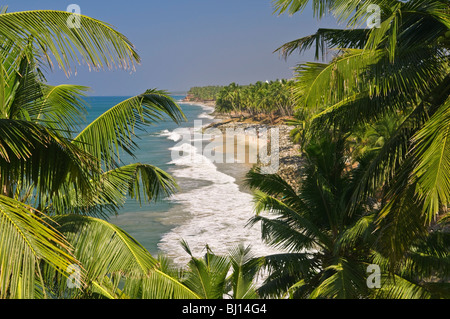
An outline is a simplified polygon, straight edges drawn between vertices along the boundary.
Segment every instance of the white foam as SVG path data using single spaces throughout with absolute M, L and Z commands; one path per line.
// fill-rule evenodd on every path
M 180 240 L 186 240 L 195 256 L 202 256 L 206 244 L 217 254 L 226 254 L 230 249 L 239 244 L 251 245 L 253 253 L 259 257 L 277 252 L 262 243 L 260 227 L 254 226 L 252 228 L 246 227 L 250 218 L 254 217 L 253 204 L 253 199 L 250 194 L 241 192 L 234 178 L 219 171 L 213 162 L 202 154 L 199 150 L 189 143 L 185 143 L 169 149 L 183 154 L 170 163 L 177 167 L 171 173 L 176 178 L 186 178 L 207 181 L 210 186 L 188 190 L 182 190 L 168 199 L 181 204 L 189 216 L 183 224 L 179 225 L 163 236 L 158 246 L 161 251 L 173 258 L 176 263 L 184 265 L 188 262 L 189 257 L 180 245 Z
M 199 115 L 198 118 L 210 119 L 214 119 L 214 117 L 207 113 L 203 113 Z
M 177 142 L 181 140 L 183 136 L 183 134 L 190 134 L 190 130 L 187 128 L 180 128 L 172 132 L 168 130 L 164 130 L 159 133 L 160 136 L 166 137 L 170 140 Z

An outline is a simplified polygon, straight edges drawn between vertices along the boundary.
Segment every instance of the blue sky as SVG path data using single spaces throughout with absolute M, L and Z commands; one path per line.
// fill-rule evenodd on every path
M 120 32 L 127 36 L 136 47 L 142 61 L 134 74 L 121 70 L 90 72 L 84 67 L 79 67 L 77 77 L 73 76 L 68 79 L 59 71 L 47 75 L 50 84 L 72 83 L 91 87 L 91 95 L 106 95 L 127 96 L 140 94 L 150 87 L 172 91 L 184 91 L 193 86 L 216 85 L 226 85 L 232 82 L 244 84 L 281 78 L 291 78 L 294 64 L 313 60 L 312 54 L 296 55 L 285 61 L 272 51 L 284 43 L 313 33 L 320 27 L 335 27 L 334 19 L 329 18 L 319 21 L 313 17 L 311 11 L 308 7 L 303 14 L 290 17 L 286 15 L 278 16 L 274 15 L 271 0 L 161 0 L 97 1 L 74 0 L 70 1 L 52 0 L 16 0 L 8 4 L 10 12 L 15 11 L 43 9 L 61 10 L 65 11 L 68 5 L 74 3 L 80 5 L 81 13 L 111 24 Z

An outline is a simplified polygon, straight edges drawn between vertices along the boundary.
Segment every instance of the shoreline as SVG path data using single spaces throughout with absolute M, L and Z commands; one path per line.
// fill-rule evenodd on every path
M 206 163 L 188 161 L 187 166 L 181 158 L 171 172 L 175 178 L 187 180 L 182 191 L 172 196 L 170 200 L 180 206 L 175 207 L 171 215 L 165 217 L 166 222 L 170 221 L 171 230 L 163 234 L 157 244 L 158 250 L 172 259 L 174 263 L 182 267 L 190 260 L 178 243 L 181 238 L 188 242 L 193 253 L 200 256 L 203 252 L 206 244 L 217 254 L 226 254 L 228 249 L 238 244 L 250 245 L 255 256 L 263 256 L 280 253 L 280 250 L 271 247 L 262 241 L 259 226 L 248 227 L 248 220 L 254 217 L 253 196 L 254 192 L 245 184 L 246 175 L 255 165 L 245 162 L 231 162 L 218 163 L 206 155 Z M 226 130 L 226 126 L 238 129 L 243 127 L 243 123 L 226 123 L 223 117 L 218 118 L 214 113 L 214 105 L 197 102 L 180 102 L 203 108 L 203 113 L 208 114 L 207 120 L 204 124 L 203 130 L 211 126 Z M 289 139 L 290 126 L 280 129 L 280 176 L 286 171 L 285 159 L 289 157 L 287 153 L 294 152 L 295 148 L 291 144 L 287 145 L 285 141 Z M 221 137 L 213 134 L 203 141 L 209 145 L 211 141 L 218 138 L 217 150 L 209 155 L 220 157 L 230 155 L 232 148 L 224 147 Z M 249 147 L 258 147 L 254 139 L 240 140 L 240 145 L 244 144 Z M 197 152 L 193 149 L 189 151 L 197 159 L 205 158 L 205 153 Z M 191 180 L 195 176 L 194 188 Z M 173 217 L 178 218 L 172 225 Z M 214 150 L 214 144 L 210 149 Z
M 189 262 L 190 256 L 185 253 L 179 242 L 182 238 L 188 243 L 193 254 L 200 257 L 204 252 L 206 245 L 218 255 L 226 255 L 230 249 L 240 244 L 252 247 L 252 252 L 257 256 L 264 256 L 280 252 L 262 241 L 259 226 L 248 227 L 248 221 L 255 215 L 253 204 L 253 192 L 244 186 L 245 176 L 251 168 L 247 163 L 233 163 L 229 162 L 217 163 L 206 154 L 206 146 L 211 145 L 209 149 L 214 150 L 215 145 L 210 143 L 216 136 L 198 137 L 192 136 L 192 128 L 189 124 L 188 129 L 191 140 L 186 140 L 172 149 L 182 149 L 186 156 L 171 161 L 175 165 L 170 172 L 173 177 L 180 181 L 180 191 L 171 196 L 170 201 L 177 205 L 161 220 L 171 226 L 170 230 L 162 235 L 157 245 L 159 251 L 169 257 L 176 265 L 183 267 Z M 195 107 L 195 112 L 191 113 L 197 119 L 203 120 L 203 128 L 212 123 L 217 123 L 211 114 L 214 108 L 210 105 L 192 102 Z M 219 150 L 217 159 L 227 154 Z M 216 147 L 224 147 L 219 142 Z M 216 155 L 213 151 L 209 154 Z
M 214 164 L 217 168 L 217 170 L 221 172 L 234 178 L 236 184 L 241 192 L 249 194 L 253 194 L 253 192 L 247 187 L 245 183 L 245 179 L 247 174 L 254 166 L 253 164 L 247 162 L 233 163 L 227 163 L 224 161 L 223 163 L 219 163 L 215 162 Z M 188 101 L 181 101 L 180 103 L 199 106 L 206 110 L 212 111 L 207 115 L 211 116 L 212 123 L 204 126 L 203 131 L 205 132 L 210 127 L 222 123 L 223 118 L 215 114 L 215 103 L 208 101 L 210 102 L 198 101 L 200 102 Z M 257 148 L 257 140 L 255 144 L 255 142 L 247 138 L 245 141 L 246 152 L 250 146 L 252 148 Z M 226 156 L 226 151 L 216 148 L 215 147 L 215 151 L 220 153 L 224 156 Z M 238 139 L 238 143 L 243 140 L 242 139 Z M 236 150 L 237 145 L 235 145 Z
M 284 124 L 282 120 L 275 124 L 268 124 L 263 121 L 258 122 L 257 120 L 247 119 L 243 121 L 231 115 L 217 114 L 214 111 L 208 115 L 213 116 L 214 122 L 204 127 L 205 132 L 209 129 L 219 129 L 224 135 L 227 129 L 238 130 L 256 130 L 257 133 L 261 129 L 265 129 L 269 130 L 275 128 L 279 130 L 279 168 L 277 174 L 281 176 L 297 193 L 299 189 L 299 181 L 301 176 L 300 172 L 303 165 L 304 161 L 300 155 L 300 146 L 293 143 L 290 137 L 290 132 L 296 127 Z M 215 103 L 208 101 L 196 101 L 182 102 L 182 103 L 198 105 L 210 109 L 215 109 Z M 260 142 L 259 138 L 254 139 L 245 134 L 245 139 L 246 147 L 252 147 L 257 149 Z M 250 190 L 244 184 L 245 174 L 243 176 L 237 176 L 236 181 L 242 191 L 249 192 Z M 248 168 L 247 173 L 253 166 L 261 166 L 257 164 L 246 163 Z M 228 165 L 226 164 L 216 164 L 218 169 L 222 170 L 221 165 Z M 242 134 L 236 134 L 239 141 L 239 135 L 242 139 Z M 270 144 L 269 140 L 264 142 Z

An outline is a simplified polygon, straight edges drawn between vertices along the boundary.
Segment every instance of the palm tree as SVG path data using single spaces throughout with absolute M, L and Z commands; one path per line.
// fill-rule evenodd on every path
M 238 102 L 239 98 L 238 91 L 238 87 L 235 83 L 231 83 L 231 84 L 222 88 L 218 94 L 217 103 L 216 102 L 217 110 L 217 111 L 225 113 L 237 112 L 239 108 L 239 104 Z
M 13 12 L 7 12 L 7 7 L 0 7 L 0 43 L 11 42 L 23 50 L 31 41 L 44 65 L 51 68 L 57 66 L 63 69 L 68 75 L 76 71 L 76 64 L 85 63 L 91 70 L 109 69 L 114 67 L 125 69 L 134 69 L 136 63 L 140 63 L 140 58 L 131 42 L 123 35 L 104 22 L 80 14 L 81 28 L 73 28 L 66 22 L 74 15 L 69 12 L 50 10 L 44 10 Z M 52 61 L 51 55 L 56 60 Z
M 360 203 L 356 212 L 351 215 L 347 203 L 356 182 L 354 170 L 345 174 L 344 144 L 342 139 L 333 140 L 325 139 L 315 144 L 310 144 L 306 151 L 306 160 L 299 195 L 294 191 L 290 185 L 277 175 L 263 175 L 257 171 L 251 171 L 247 176 L 248 185 L 255 190 L 255 205 L 258 215 L 253 218 L 252 224 L 261 222 L 262 238 L 269 244 L 287 251 L 287 253 L 264 257 L 264 266 L 269 270 L 269 275 L 264 285 L 259 289 L 259 293 L 266 297 L 278 297 L 287 295 L 293 298 L 322 297 L 327 298 L 360 298 L 368 294 L 364 276 L 365 266 L 370 259 L 369 246 L 361 239 L 370 235 L 371 228 L 362 223 L 372 219 L 374 215 Z M 276 218 L 264 217 L 259 214 L 265 211 L 272 212 Z M 352 230 L 359 227 L 358 233 Z
M 83 95 L 87 88 L 79 86 L 67 85 L 53 87 L 46 85 L 41 68 L 54 66 L 49 54 L 54 56 L 57 64 L 69 75 L 72 69 L 70 62 L 82 61 L 93 69 L 116 67 L 131 68 L 140 60 L 130 42 L 122 35 L 103 22 L 82 15 L 82 29 L 70 29 L 66 23 L 71 13 L 54 11 L 37 11 L 8 13 L 3 8 L 0 15 L 1 61 L 0 78 L 0 226 L 2 237 L 0 244 L 0 298 L 19 298 L 83 296 L 90 295 L 113 297 L 128 295 L 162 297 L 190 297 L 195 296 L 187 288 L 160 270 L 155 259 L 123 231 L 101 219 L 88 216 L 95 215 L 105 217 L 122 206 L 127 196 L 150 201 L 173 192 L 177 184 L 168 174 L 151 165 L 138 163 L 123 166 L 119 159 L 123 152 L 132 155 L 137 146 L 134 141 L 137 131 L 165 116 L 179 123 L 184 117 L 179 107 L 165 92 L 153 90 L 119 103 L 77 134 L 82 116 L 86 113 Z M 74 264 L 82 269 L 81 286 L 82 290 L 68 293 L 64 284 Z M 120 275 L 126 279 L 127 286 L 119 293 L 117 286 Z
M 328 29 L 319 29 L 316 34 L 293 41 L 282 46 L 279 51 L 286 57 L 297 50 L 302 52 L 315 45 L 316 57 L 324 56 L 328 47 L 334 49 L 336 54 L 330 63 L 306 63 L 298 67 L 298 92 L 302 94 L 301 103 L 309 108 L 314 108 L 319 112 L 311 121 L 312 134 L 331 128 L 345 132 L 349 132 L 359 125 L 374 122 L 386 116 L 400 116 L 404 118 L 392 136 L 386 141 L 373 158 L 353 196 L 352 202 L 358 203 L 360 198 L 367 198 L 382 189 L 382 198 L 385 205 L 377 220 L 378 227 L 386 227 L 378 246 L 396 263 L 407 256 L 407 248 L 419 238 L 427 235 L 427 227 L 438 221 L 445 224 L 450 191 L 450 160 L 448 142 L 449 133 L 450 79 L 448 57 L 449 15 L 450 11 L 448 1 L 429 1 L 421 0 L 401 1 L 391 0 L 369 1 L 335 1 L 312 1 L 315 14 L 320 17 L 330 9 L 341 22 L 346 22 L 349 28 L 344 30 Z M 382 22 L 380 28 L 366 29 L 356 28 L 367 21 L 368 13 L 367 7 L 372 4 L 378 4 L 382 10 Z M 309 1 L 303 0 L 274 0 L 276 12 L 293 14 L 302 10 Z
M 306 164 L 304 168 L 300 191 L 296 193 L 289 184 L 277 175 L 263 175 L 257 171 L 252 171 L 247 175 L 248 184 L 255 192 L 255 204 L 258 215 L 253 218 L 252 224 L 260 222 L 263 240 L 275 247 L 283 249 L 286 253 L 263 257 L 263 266 L 269 274 L 264 284 L 256 291 L 263 297 L 318 298 L 425 298 L 446 296 L 445 281 L 437 282 L 431 277 L 437 274 L 448 273 L 449 268 L 446 250 L 450 236 L 444 232 L 439 231 L 428 236 L 425 241 L 417 241 L 410 248 L 405 267 L 395 274 L 389 274 L 390 261 L 376 250 L 377 229 L 375 223 L 378 211 L 376 203 L 368 201 L 360 202 L 353 208 L 348 204 L 363 172 L 365 162 L 361 159 L 361 166 L 354 169 L 349 169 L 345 158 L 345 147 L 343 138 L 332 139 L 327 138 L 310 143 L 306 150 Z M 370 264 L 380 265 L 382 272 L 381 289 L 371 290 L 367 284 L 368 275 L 367 270 Z M 262 212 L 270 212 L 273 216 L 265 217 L 258 214 Z
M 239 300 L 246 299 L 255 299 L 259 298 L 255 283 L 260 267 L 260 259 L 253 256 L 251 252 L 251 248 L 239 245 L 231 249 L 227 255 L 223 256 L 217 255 L 206 245 L 206 252 L 203 258 L 196 258 L 192 253 L 187 242 L 183 241 L 181 243 L 184 249 L 191 257 L 186 270 L 182 271 L 180 277 L 181 282 L 203 299 L 222 299 L 226 297 Z
M 68 278 L 46 263 L 42 268 L 44 276 L 44 285 L 42 291 L 47 297 L 56 298 L 70 298 L 135 299 L 169 299 L 173 298 L 192 299 L 201 298 L 197 294 L 180 282 L 177 275 L 172 272 L 162 261 L 155 258 L 141 245 L 120 228 L 102 219 L 79 215 L 66 215 L 52 218 L 57 225 L 56 229 L 67 239 L 74 249 L 74 255 L 80 264 L 79 282 L 75 289 L 67 284 Z
M 401 116 L 390 115 L 372 124 L 362 125 L 354 130 L 351 137 L 349 139 L 351 146 L 352 158 L 357 158 L 362 156 L 366 153 L 380 150 L 385 144 L 396 132 L 398 127 L 402 120 Z
M 243 86 L 239 86 L 233 83 L 225 87 L 218 93 L 218 97 L 216 105 L 219 112 L 229 113 L 238 111 L 242 114 L 244 112 L 248 113 L 252 116 L 259 115 L 260 119 L 262 114 L 266 114 L 271 116 L 272 122 L 275 115 L 291 115 L 295 104 L 292 92 L 292 87 L 293 81 L 285 81 L 273 81 L 268 83 L 264 83 L 260 81 L 254 84 Z

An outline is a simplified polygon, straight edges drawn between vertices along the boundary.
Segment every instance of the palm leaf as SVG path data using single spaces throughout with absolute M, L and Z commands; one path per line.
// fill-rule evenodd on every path
M 357 264 L 348 262 L 346 259 L 341 258 L 337 264 L 327 267 L 327 270 L 334 271 L 332 275 L 324 279 L 316 289 L 311 293 L 310 298 L 314 299 L 319 298 L 350 299 L 357 299 L 361 297 L 367 289 L 367 287 L 363 269 L 364 268 Z
M 78 129 L 85 112 L 86 103 L 83 101 L 84 93 L 88 88 L 82 86 L 70 85 L 49 86 L 43 83 L 44 79 L 36 63 L 35 51 L 29 45 L 22 50 L 16 46 L 6 51 L 3 66 L 4 66 L 2 75 L 4 79 L 2 100 L 3 110 L 3 117 L 16 120 L 26 120 L 39 123 L 47 126 L 57 128 L 61 131 L 66 131 L 66 133 L 72 130 Z
M 426 225 L 426 218 L 422 213 L 422 208 L 423 202 L 416 197 L 414 191 L 415 187 L 413 183 L 412 185 L 403 185 L 403 190 L 395 192 L 391 191 L 388 195 L 390 198 L 390 202 L 386 204 L 380 212 L 376 223 L 378 230 L 377 250 L 385 256 L 389 257 L 391 270 L 392 271 L 399 267 L 400 263 L 404 259 L 412 244 L 419 239 L 424 238 L 427 232 Z M 400 185 L 394 189 L 400 189 Z
M 56 192 L 66 180 L 79 183 L 85 195 L 90 191 L 90 181 L 95 162 L 88 154 L 54 132 L 40 125 L 28 121 L 8 120 L 0 119 L 0 165 L 2 185 L 8 187 L 13 186 L 12 181 L 33 183 L 41 194 Z
M 308 0 L 273 0 L 273 5 L 276 13 L 281 14 L 286 12 L 292 15 L 299 12 L 302 12 L 306 6 L 310 1 Z M 334 1 L 330 0 L 318 0 L 316 1 L 312 1 L 313 11 L 315 16 L 320 18 L 321 17 L 330 10 Z
M 367 154 L 366 160 L 360 159 L 366 163 L 362 170 L 362 174 L 358 179 L 358 184 L 355 188 L 351 203 L 356 203 L 367 198 L 371 194 L 378 192 L 382 189 L 384 185 L 394 185 L 394 180 L 398 174 L 400 168 L 410 167 L 412 165 L 402 166 L 408 161 L 408 157 L 411 147 L 411 139 L 417 131 L 417 128 L 422 126 L 427 121 L 426 106 L 422 103 L 400 122 L 394 133 L 384 144 L 378 151 L 370 152 L 373 154 Z M 410 172 L 407 168 L 404 176 L 409 176 Z
M 256 276 L 259 270 L 261 262 L 261 258 L 255 258 L 251 253 L 251 248 L 239 245 L 232 249 L 229 254 L 231 265 L 233 271 L 228 279 L 231 283 L 231 286 L 233 299 L 254 299 L 258 298 L 257 289 L 254 282 Z
M 124 69 L 133 68 L 135 63 L 141 61 L 130 41 L 124 36 L 115 30 L 109 25 L 98 20 L 82 15 L 77 16 L 81 19 L 81 28 L 71 28 L 67 21 L 74 16 L 69 12 L 46 10 L 37 11 L 29 11 L 6 13 L 0 14 L 0 37 L 4 40 L 9 40 L 20 46 L 24 46 L 24 41 L 32 37 L 41 54 L 46 57 L 48 64 L 52 64 L 50 54 L 53 55 L 58 65 L 69 74 L 72 68 L 71 61 L 78 63 L 84 62 L 92 69 L 119 67 Z
M 100 183 L 100 189 L 98 193 L 98 199 L 94 201 L 101 207 L 104 205 L 112 205 L 116 209 L 122 207 L 127 197 L 128 196 L 135 199 L 140 202 L 144 199 L 148 202 L 172 195 L 177 187 L 176 181 L 170 175 L 158 168 L 151 165 L 137 163 L 123 166 L 103 174 Z
M 366 78 L 363 72 L 367 70 L 367 66 L 376 63 L 382 56 L 382 52 L 357 49 L 345 49 L 345 53 L 338 56 L 329 64 L 317 63 L 308 63 L 299 65 L 296 70 L 299 86 L 298 90 L 303 94 L 300 100 L 306 107 L 313 108 L 322 108 L 335 104 L 360 92 Z
M 292 228 L 299 230 L 303 235 L 312 240 L 314 244 L 323 248 L 331 246 L 330 238 L 312 221 L 307 218 L 308 214 L 302 215 L 302 211 L 307 210 L 307 206 L 302 202 L 303 206 L 301 210 L 297 210 L 292 206 L 271 196 L 265 194 L 257 191 L 256 190 L 254 195 L 255 201 L 255 208 L 257 213 L 264 212 L 269 212 L 275 216 L 279 220 L 281 220 L 287 224 Z M 266 219 L 258 219 L 258 218 L 251 221 L 253 223 L 263 221 L 264 223 L 263 227 L 266 227 Z
M 23 298 L 27 299 L 36 297 L 35 292 L 37 287 L 41 288 L 44 297 L 48 295 L 46 288 L 43 284 L 44 279 L 40 269 L 40 263 L 44 262 L 55 271 L 67 277 L 66 269 L 73 264 L 78 264 L 75 258 L 69 253 L 71 246 L 57 230 L 47 224 L 35 209 L 0 194 L 0 232 L 1 236 L 0 245 L 0 298 Z
M 40 108 L 38 112 L 34 113 L 29 112 L 31 118 L 36 120 L 48 126 L 53 127 L 63 134 L 67 132 L 68 137 L 75 131 L 79 129 L 84 120 L 87 113 L 87 104 L 84 99 L 86 92 L 90 89 L 84 86 L 63 84 L 55 86 L 43 85 L 43 95 Z
M 298 251 L 302 251 L 306 249 L 310 249 L 317 248 L 316 242 L 317 242 L 315 238 L 304 234 L 302 229 L 300 229 L 291 223 L 280 218 L 278 219 L 273 219 L 260 216 L 256 216 L 249 220 L 249 225 L 254 225 L 260 223 L 261 227 L 261 236 L 262 240 L 273 247 L 293 252 Z
M 193 256 L 187 243 L 183 241 L 182 245 L 186 252 L 191 255 L 191 259 L 188 264 L 188 269 L 185 273 L 182 283 L 185 285 L 203 299 L 223 299 L 226 285 L 226 277 L 230 267 L 230 258 L 214 255 L 207 246 L 207 253 L 205 254 L 203 259 L 197 258 Z
M 314 45 L 315 59 L 324 58 L 329 48 L 350 48 L 363 49 L 367 40 L 370 31 L 363 29 L 341 30 L 343 29 L 330 29 L 320 28 L 315 34 L 292 41 L 284 44 L 274 52 L 279 52 L 281 56 L 285 59 L 296 51 L 300 54 L 304 53 Z
M 417 165 L 414 170 L 413 174 L 417 180 L 417 192 L 420 199 L 424 201 L 424 212 L 427 216 L 429 222 L 438 215 L 442 207 L 446 207 L 450 202 L 450 178 L 449 174 L 450 170 L 450 99 L 449 98 L 433 116 L 417 133 L 413 138 L 415 144 L 414 155 L 417 159 Z
M 110 297 L 128 296 L 132 298 L 195 298 L 196 295 L 183 285 L 175 278 L 171 277 L 160 270 L 158 261 L 139 243 L 118 227 L 103 220 L 84 216 L 67 215 L 54 218 L 59 225 L 58 228 L 73 246 L 75 255 L 82 264 L 86 274 L 85 276 L 86 286 L 82 295 L 77 291 L 69 291 L 62 281 L 57 284 L 59 295 L 85 296 L 90 293 L 103 290 L 106 295 Z M 118 287 L 120 279 L 124 279 L 124 288 L 120 291 Z M 55 280 L 51 275 L 47 280 Z
M 313 253 L 306 252 L 304 253 L 290 253 L 271 255 L 263 257 L 261 261 L 262 263 L 261 268 L 268 274 L 262 286 L 258 288 L 258 293 L 262 298 L 273 297 L 278 297 L 283 295 L 298 282 L 304 280 L 308 282 L 316 275 L 315 271 L 321 268 Z M 299 291 L 296 288 L 296 293 Z
M 130 98 L 118 104 L 107 111 L 91 123 L 81 132 L 74 138 L 74 143 L 92 155 L 104 164 L 107 170 L 114 169 L 120 161 L 122 151 L 126 152 L 128 155 L 132 155 L 137 146 L 133 140 L 136 136 L 138 130 L 142 130 L 144 125 L 151 124 L 158 120 L 162 120 L 164 115 L 178 123 L 185 118 L 178 105 L 162 91 L 151 90 L 141 95 Z
M 398 276 L 382 276 L 382 281 L 381 288 L 377 293 L 375 297 L 385 299 L 409 299 L 407 300 L 416 299 L 430 299 L 430 293 L 423 287 L 415 283 Z
M 351 226 L 341 233 L 338 240 L 338 243 L 335 248 L 337 253 L 341 249 L 346 250 L 352 247 L 356 247 L 358 242 L 367 242 L 369 236 L 370 238 L 375 228 L 374 223 L 377 214 L 373 213 L 362 217 L 357 220 L 355 224 Z

